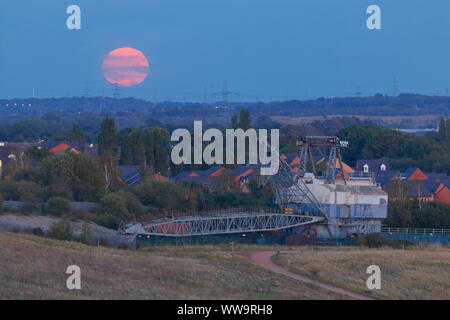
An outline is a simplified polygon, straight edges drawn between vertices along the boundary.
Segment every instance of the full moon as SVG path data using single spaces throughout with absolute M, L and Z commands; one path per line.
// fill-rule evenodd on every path
M 143 82 L 148 75 L 149 63 L 147 59 L 143 53 L 136 49 L 127 47 L 119 48 L 109 52 L 102 65 L 103 74 L 106 80 L 111 83 L 123 87 L 129 87 L 137 85 Z

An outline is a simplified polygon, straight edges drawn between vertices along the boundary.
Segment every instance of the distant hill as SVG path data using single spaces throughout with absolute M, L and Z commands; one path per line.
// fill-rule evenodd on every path
M 53 112 L 68 116 L 73 116 L 83 114 L 92 114 L 97 116 L 112 115 L 125 126 L 144 124 L 146 119 L 153 118 L 166 123 L 175 125 L 192 123 L 193 120 L 202 120 L 210 124 L 227 124 L 231 116 L 243 108 L 249 109 L 254 119 L 263 116 L 276 117 L 276 122 L 287 123 L 282 119 L 291 118 L 291 122 L 301 122 L 306 118 L 337 116 L 356 116 L 362 119 L 375 118 L 380 124 L 401 121 L 399 117 L 406 116 L 420 119 L 419 124 L 424 125 L 435 123 L 437 118 L 442 115 L 446 116 L 450 115 L 450 97 L 442 96 L 427 96 L 415 94 L 404 94 L 394 97 L 378 94 L 371 97 L 346 97 L 324 98 L 302 101 L 297 100 L 247 103 L 235 102 L 225 104 L 221 102 L 212 103 L 174 102 L 163 102 L 155 103 L 139 99 L 130 98 L 114 99 L 106 97 L 73 97 L 45 99 L 18 99 L 0 100 L 0 107 L 2 111 L 0 118 L 4 123 L 13 122 L 24 118 L 41 116 L 46 113 Z
M 77 243 L 46 239 L 28 235 L 0 232 L 0 238 L 2 258 L 0 264 L 0 299 L 156 299 L 287 299 L 343 299 L 340 295 L 330 293 L 300 282 L 293 284 L 289 278 L 276 275 L 252 264 L 245 254 L 231 255 L 229 249 L 209 246 L 195 247 L 161 247 L 138 252 L 85 245 Z M 78 265 L 81 270 L 81 290 L 68 290 L 66 286 L 67 275 L 66 270 L 69 265 Z

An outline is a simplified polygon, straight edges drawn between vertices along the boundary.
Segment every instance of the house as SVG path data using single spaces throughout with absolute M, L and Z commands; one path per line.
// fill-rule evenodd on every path
M 406 180 L 404 182 L 408 190 L 409 197 L 422 201 L 435 201 L 435 194 L 439 189 L 441 184 L 435 181 L 431 180 Z
M 390 164 L 388 160 L 385 160 L 379 159 L 377 160 L 357 160 L 356 167 L 356 171 L 365 173 L 369 173 L 370 172 L 375 173 L 389 171 L 390 169 Z
M 86 144 L 81 144 L 75 141 L 50 141 L 52 140 L 43 142 L 40 146 L 47 149 L 52 153 L 56 155 L 63 154 L 68 152 L 83 153 L 87 154 L 91 156 L 98 156 L 98 146 L 94 144 L 84 143 Z
M 173 177 L 172 181 L 175 183 L 192 183 L 214 189 L 219 188 L 225 175 L 229 175 L 231 184 L 240 190 L 245 192 L 249 191 L 248 185 L 251 179 L 255 177 L 259 171 L 259 165 L 247 165 L 234 169 L 227 169 L 221 166 L 213 166 L 207 170 L 185 171 Z
M 439 187 L 434 196 L 434 200 L 437 202 L 445 203 L 450 205 L 450 188 L 446 185 L 443 183 L 441 183 L 440 187 Z
M 414 167 L 409 167 L 402 175 L 402 177 L 406 180 L 428 180 L 429 178 L 420 168 Z
M 219 183 L 219 178 L 223 172 L 224 172 L 225 168 L 217 165 L 212 167 L 207 170 L 184 171 L 173 177 L 172 180 L 175 183 L 191 183 L 211 188 L 216 188 Z
M 403 174 L 392 176 L 387 182 L 386 178 L 389 177 L 391 170 L 384 173 L 386 175 L 383 188 L 387 190 L 391 187 L 396 179 L 402 181 L 402 183 L 406 188 L 408 198 L 429 202 L 427 201 L 433 201 L 450 204 L 450 178 L 444 173 L 425 172 L 416 167 L 410 167 Z
M 142 174 L 142 170 L 141 166 L 135 165 L 119 165 L 117 168 L 118 172 L 117 179 L 119 183 L 127 185 L 137 185 L 143 182 L 144 178 L 146 177 Z M 167 178 L 158 173 L 151 175 L 152 169 L 147 169 L 148 176 L 153 176 L 156 180 L 161 181 L 167 181 Z
M 375 182 L 379 185 L 383 187 L 387 184 L 395 180 L 400 179 L 401 175 L 401 174 L 399 170 L 386 170 L 388 171 L 383 171 L 375 172 L 374 174 Z
M 234 181 L 241 191 L 245 192 L 249 192 L 250 191 L 249 187 L 249 183 L 252 178 L 256 178 L 259 172 L 259 165 L 246 165 L 248 166 L 243 166 L 239 168 L 235 169 L 228 170 L 229 174 L 233 177 Z

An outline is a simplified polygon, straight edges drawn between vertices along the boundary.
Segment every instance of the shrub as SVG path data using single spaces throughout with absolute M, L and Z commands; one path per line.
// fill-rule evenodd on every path
M 107 228 L 116 229 L 117 229 L 120 223 L 117 219 L 117 218 L 111 215 L 105 214 L 100 214 L 95 217 L 93 221 L 97 224 Z
M 33 228 L 31 233 L 36 236 L 43 237 L 44 235 L 44 230 L 43 232 L 42 228 L 38 227 L 34 228 Z
M 53 238 L 60 240 L 73 240 L 74 237 L 73 234 L 72 228 L 70 224 L 67 220 L 64 219 L 51 225 L 50 230 L 50 236 Z
M 23 201 L 20 209 L 22 213 L 29 214 L 35 214 L 40 213 L 41 209 L 40 203 L 40 199 L 30 195 L 31 196 L 24 196 L 19 200 Z
M 98 241 L 98 245 L 100 246 L 109 247 L 109 241 L 105 238 L 100 238 Z
M 67 214 L 70 212 L 70 203 L 67 199 L 59 197 L 51 197 L 47 202 L 47 210 L 48 214 L 56 216 L 59 216 Z
M 118 245 L 118 249 L 121 249 L 126 250 L 130 249 L 128 244 L 127 243 L 123 243 L 123 242 Z
M 16 201 L 22 201 L 22 198 L 31 197 L 40 197 L 44 193 L 42 187 L 33 182 L 29 181 L 22 181 L 2 180 L 0 183 L 0 192 L 3 196 L 5 200 Z
M 134 194 L 130 192 L 119 192 L 116 194 L 120 196 L 125 200 L 126 204 L 126 207 L 129 213 L 136 216 L 140 216 L 144 214 L 144 210 L 142 204 L 135 194 Z
M 123 197 L 118 194 L 111 193 L 103 197 L 100 201 L 100 219 L 97 220 L 98 223 L 104 226 L 112 228 L 117 228 L 122 221 L 125 221 L 131 217 L 130 213 L 127 208 L 127 201 Z
M 404 248 L 404 247 L 413 245 L 412 243 L 408 241 L 388 239 L 384 237 L 377 233 L 372 233 L 364 236 L 358 240 L 357 244 L 362 246 L 366 246 L 370 248 L 380 248 L 385 247 L 400 248 Z
M 92 232 L 90 227 L 88 223 L 84 223 L 82 226 L 82 232 L 80 236 L 80 241 L 85 244 L 89 245 L 92 244 Z

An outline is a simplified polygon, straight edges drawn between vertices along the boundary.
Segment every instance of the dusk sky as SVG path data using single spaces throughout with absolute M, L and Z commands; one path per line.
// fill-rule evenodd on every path
M 0 6 L 0 98 L 31 97 L 33 87 L 38 97 L 80 96 L 87 87 L 91 96 L 112 95 L 113 87 L 103 76 L 102 64 L 109 51 L 123 47 L 132 47 L 142 52 L 148 59 L 150 66 L 147 79 L 139 85 L 120 89 L 120 96 L 162 100 L 211 101 L 210 93 L 222 90 L 224 80 L 228 81 L 229 90 L 241 93 L 230 100 L 253 101 L 257 99 L 265 101 L 354 95 L 359 86 L 364 96 L 377 93 L 392 94 L 394 77 L 398 80 L 398 92 L 413 92 L 429 94 L 443 94 L 450 84 L 450 2 L 439 0 L 426 1 L 416 0 L 162 0 L 2 0 Z M 368 30 L 366 26 L 366 10 L 369 4 L 380 5 L 382 12 L 382 30 Z M 82 12 L 82 30 L 68 30 L 66 26 L 66 8 L 72 4 L 80 5 Z M 213 100 L 222 99 L 218 94 Z

